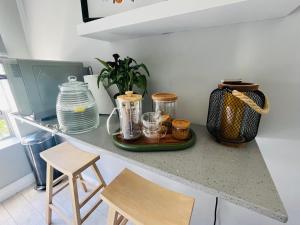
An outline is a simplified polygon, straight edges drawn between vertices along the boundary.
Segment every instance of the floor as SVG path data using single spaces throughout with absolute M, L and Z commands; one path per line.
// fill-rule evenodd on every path
M 30 187 L 8 199 L 0 204 L 0 225 L 46 225 L 45 220 L 45 192 L 39 192 L 34 190 L 33 187 Z M 68 217 L 72 218 L 71 194 L 68 187 L 59 193 L 54 197 L 54 204 L 58 204 Z M 106 225 L 106 220 L 108 207 L 103 202 L 85 222 L 84 225 Z M 54 212 L 53 215 L 53 225 L 65 225 L 64 221 Z M 99 197 L 96 195 L 89 203 L 88 205 L 81 210 L 82 215 L 90 209 L 94 202 L 95 203 Z M 86 193 L 83 192 L 82 188 L 79 188 L 79 195 L 81 199 Z M 92 191 L 91 189 L 88 191 Z

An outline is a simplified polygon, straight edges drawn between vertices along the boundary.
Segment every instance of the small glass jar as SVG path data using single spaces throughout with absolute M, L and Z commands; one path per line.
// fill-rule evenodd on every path
M 181 119 L 177 119 L 172 121 L 172 136 L 176 139 L 181 140 L 185 140 L 189 138 L 190 132 L 190 121 Z
M 172 93 L 156 93 L 152 95 L 153 105 L 154 111 L 156 112 L 160 111 L 162 114 L 163 115 L 169 115 L 172 119 L 176 118 L 176 114 L 177 98 L 176 94 Z

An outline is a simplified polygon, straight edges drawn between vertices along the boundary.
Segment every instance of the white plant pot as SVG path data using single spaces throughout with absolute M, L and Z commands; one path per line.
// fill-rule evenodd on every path
M 114 107 L 112 102 L 107 92 L 101 83 L 100 84 L 98 89 L 97 81 L 98 75 L 85 75 L 84 78 L 84 82 L 88 84 L 88 87 L 95 99 L 99 113 L 102 114 L 110 114 Z

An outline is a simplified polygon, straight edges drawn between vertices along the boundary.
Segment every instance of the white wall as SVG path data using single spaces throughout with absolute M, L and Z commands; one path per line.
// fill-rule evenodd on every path
M 22 145 L 18 143 L 13 145 L 6 148 L 0 148 L 0 190 L 9 184 L 10 184 L 31 173 L 31 170 L 28 163 L 23 147 Z
M 80 1 L 68 0 L 61 1 L 61 0 L 42 1 L 38 0 L 17 0 L 24 26 L 28 45 L 32 58 L 37 59 L 69 60 L 82 61 L 94 61 L 94 57 L 107 57 L 111 52 L 109 43 L 101 42 L 94 40 L 85 39 L 81 38 L 76 35 L 76 25 L 82 21 Z
M 179 115 L 188 118 L 197 123 L 205 124 L 207 111 L 209 94 L 221 79 L 238 77 L 243 79 L 261 84 L 261 88 L 270 97 L 272 109 L 270 114 L 262 118 L 259 143 L 267 163 L 287 209 L 290 218 L 289 225 L 296 225 L 300 219 L 299 213 L 300 180 L 295 171 L 299 171 L 300 167 L 294 160 L 298 158 L 297 143 L 292 140 L 299 140 L 300 132 L 300 122 L 298 117 L 300 109 L 299 96 L 300 74 L 300 10 L 295 11 L 291 16 L 281 19 L 254 23 L 233 25 L 224 27 L 203 29 L 198 31 L 182 33 L 111 43 L 82 38 L 76 36 L 76 24 L 81 21 L 81 15 L 79 1 L 67 0 L 63 1 L 55 0 L 48 1 L 30 0 L 23 0 L 26 16 L 25 20 L 26 34 L 30 51 L 34 58 L 92 61 L 94 57 L 109 58 L 111 54 L 117 52 L 124 56 L 129 55 L 147 64 L 151 72 L 150 88 L 151 92 L 160 90 L 176 92 L 180 96 L 179 109 Z M 220 219 L 224 225 L 246 224 L 251 225 L 277 225 L 277 222 L 226 202 L 221 202 L 221 208 Z M 204 199 L 199 198 L 200 212 L 206 215 L 196 215 L 193 219 L 193 224 L 211 224 L 213 199 L 204 195 Z M 104 164 L 110 165 L 110 158 Z M 193 193 L 186 188 L 186 192 Z M 156 180 L 163 183 L 158 177 Z M 197 221 L 201 216 L 202 220 Z
M 179 109 L 179 116 L 186 117 L 197 123 L 205 124 L 208 105 L 209 93 L 215 88 L 220 80 L 226 78 L 239 78 L 260 84 L 263 91 L 269 96 L 271 103 L 271 113 L 263 117 L 260 132 L 260 136 L 268 137 L 300 139 L 300 122 L 299 117 L 300 105 L 298 96 L 300 96 L 300 74 L 300 29 L 300 9 L 292 15 L 287 18 L 263 22 L 235 25 L 217 28 L 210 28 L 188 33 L 180 33 L 168 35 L 114 43 L 114 52 L 119 52 L 123 55 L 129 55 L 146 63 L 149 67 L 152 75 L 151 80 L 151 91 L 163 90 L 176 92 L 180 96 Z
M 215 28 L 210 28 L 192 32 L 179 33 L 161 36 L 111 43 L 78 37 L 76 33 L 76 26 L 81 20 L 80 2 L 69 0 L 64 1 L 54 0 L 50 1 L 28 0 L 23 0 L 26 32 L 29 48 L 33 58 L 89 61 L 95 64 L 94 57 L 109 59 L 113 53 L 118 52 L 124 56 L 129 55 L 147 64 L 151 73 L 150 88 L 151 92 L 161 90 L 176 92 L 180 98 L 179 116 L 188 118 L 196 123 L 205 124 L 206 120 L 209 93 L 215 88 L 220 80 L 226 78 L 241 78 L 245 80 L 259 83 L 271 101 L 272 110 L 268 116 L 263 117 L 260 136 L 284 138 L 300 138 L 300 125 L 296 122 L 300 108 L 300 104 L 290 104 L 290 102 L 297 102 L 297 97 L 300 93 L 297 87 L 300 82 L 298 74 L 300 70 L 300 44 L 299 40 L 300 36 L 299 25 L 300 9 L 287 18 L 268 21 Z M 289 90 L 288 93 L 279 92 L 278 90 Z M 289 116 L 285 116 L 285 110 L 289 110 Z
M 7 50 L 8 56 L 11 57 L 28 58 L 29 55 L 26 43 L 23 28 L 20 19 L 19 13 L 16 4 L 15 0 L 0 0 L 0 33 L 3 39 L 3 41 Z

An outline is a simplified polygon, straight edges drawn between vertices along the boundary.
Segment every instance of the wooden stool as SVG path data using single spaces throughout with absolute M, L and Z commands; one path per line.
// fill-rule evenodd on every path
M 41 157 L 47 162 L 47 182 L 46 186 L 47 200 L 47 205 L 46 220 L 48 225 L 52 224 L 51 223 L 52 215 L 52 210 L 56 212 L 64 219 L 67 224 L 81 225 L 89 216 L 101 203 L 102 199 L 99 200 L 83 218 L 81 218 L 80 209 L 94 196 L 103 188 L 107 186 L 97 166 L 96 165 L 96 161 L 100 160 L 100 156 L 79 150 L 70 144 L 66 142 L 41 153 Z M 69 220 L 62 212 L 59 208 L 52 203 L 53 196 L 54 196 L 68 186 L 69 184 L 70 186 L 72 197 L 72 202 L 74 217 L 74 223 L 69 221 Z M 81 173 L 90 166 L 92 167 L 100 184 L 94 191 L 81 202 L 79 200 L 77 185 L 77 179 L 79 179 L 85 192 L 87 192 L 87 188 L 86 186 L 87 182 L 83 180 Z M 53 181 L 53 169 L 59 170 L 61 172 L 65 174 Z M 68 178 L 65 183 L 60 184 L 60 187 L 58 187 L 54 190 L 53 186 L 66 178 Z
M 190 197 L 171 191 L 149 181 L 127 169 L 126 169 L 109 184 L 102 193 L 103 200 L 110 206 L 108 216 L 108 225 L 125 225 L 129 220 L 138 225 L 189 225 L 194 203 L 194 199 Z

